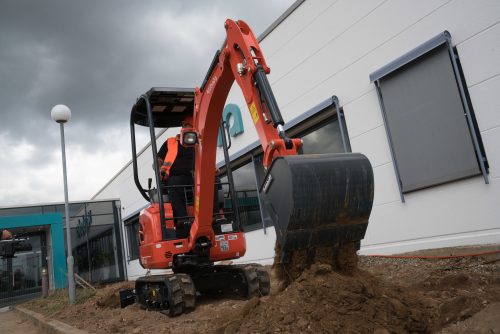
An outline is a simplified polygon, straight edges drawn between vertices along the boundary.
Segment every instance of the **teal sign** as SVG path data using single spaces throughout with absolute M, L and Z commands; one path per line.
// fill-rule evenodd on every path
M 87 210 L 82 218 L 83 219 L 79 219 L 78 222 L 76 229 L 77 237 L 81 238 L 87 235 L 91 225 L 92 225 L 92 209 L 87 212 Z
M 243 122 L 240 108 L 235 104 L 227 104 L 224 109 L 222 117 L 222 120 L 226 122 L 227 124 L 231 124 L 230 121 L 231 116 L 233 119 L 233 123 L 229 129 L 229 133 L 231 137 L 235 137 L 244 132 Z M 219 130 L 219 135 L 217 145 L 218 147 L 222 147 L 222 139 L 220 129 Z

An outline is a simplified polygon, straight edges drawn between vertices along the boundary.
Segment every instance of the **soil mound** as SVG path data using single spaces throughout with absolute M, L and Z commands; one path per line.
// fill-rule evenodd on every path
M 98 290 L 95 297 L 95 303 L 97 307 L 104 308 L 120 308 L 120 300 L 119 291 L 123 289 L 133 289 L 134 287 L 133 282 L 124 282 L 119 284 L 115 285 L 108 286 Z
M 276 276 L 280 281 L 281 288 L 283 289 L 298 278 L 304 271 L 314 263 L 322 263 L 330 265 L 333 270 L 340 273 L 348 274 L 352 274 L 357 271 L 358 259 L 357 251 L 359 247 L 356 243 L 348 243 L 340 247 L 336 246 L 326 246 L 316 247 L 312 253 L 308 249 L 294 251 L 287 255 L 286 259 L 282 258 L 282 251 L 280 245 L 276 242 L 275 249 L 275 254 L 273 266 Z
M 230 322 L 223 325 L 218 329 L 218 333 L 229 333 L 238 332 L 242 333 L 269 332 L 304 332 L 327 333 L 349 332 L 356 333 L 373 333 L 374 329 L 380 333 L 395 332 L 426 332 L 430 330 L 428 320 L 430 316 L 425 299 L 406 291 L 402 288 L 385 284 L 368 273 L 360 270 L 347 274 L 334 271 L 330 264 L 314 264 L 305 271 L 283 291 L 273 296 L 249 301 L 241 314 Z
M 297 278 L 280 292 L 275 271 L 271 273 L 272 292 L 270 296 L 245 300 L 220 299 L 198 296 L 196 309 L 192 312 L 171 318 L 158 312 L 143 310 L 136 304 L 121 309 L 118 305 L 120 289 L 133 287 L 133 282 L 118 283 L 93 291 L 77 289 L 77 301 L 75 305 L 68 306 L 67 291 L 59 290 L 45 298 L 34 299 L 22 306 L 43 314 L 49 319 L 57 319 L 91 333 L 204 333 L 378 333 L 438 332 L 450 328 L 450 332 L 473 332 L 479 323 L 481 329 L 474 332 L 492 332 L 499 329 L 497 312 L 500 301 L 500 261 L 485 261 L 479 258 L 446 259 L 441 260 L 391 259 L 360 256 L 358 270 L 339 272 L 336 266 L 326 262 L 317 263 L 302 271 L 296 270 Z M 332 258 L 325 252 L 328 262 Z M 486 315 L 480 310 L 487 310 Z

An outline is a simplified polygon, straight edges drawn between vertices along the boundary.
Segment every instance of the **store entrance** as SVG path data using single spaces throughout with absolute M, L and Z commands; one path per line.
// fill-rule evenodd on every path
M 42 267 L 47 267 L 47 252 L 46 235 L 45 231 L 41 231 L 25 233 L 16 233 L 17 231 L 13 230 L 14 234 L 19 237 L 28 239 L 32 247 L 31 251 L 17 252 L 14 258 L 0 259 L 0 306 L 12 304 L 18 301 L 38 296 L 41 292 L 41 271 Z

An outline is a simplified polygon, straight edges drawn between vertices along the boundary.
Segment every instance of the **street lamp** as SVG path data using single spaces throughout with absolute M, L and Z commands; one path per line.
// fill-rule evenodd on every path
M 69 301 L 70 305 L 75 303 L 75 292 L 74 269 L 74 259 L 72 255 L 71 236 L 69 217 L 68 190 L 67 183 L 66 162 L 64 132 L 64 124 L 71 119 L 71 110 L 65 105 L 60 104 L 53 107 L 51 111 L 51 116 L 53 120 L 60 124 L 61 142 L 62 153 L 63 173 L 64 184 L 65 206 L 66 229 L 67 245 L 67 260 Z

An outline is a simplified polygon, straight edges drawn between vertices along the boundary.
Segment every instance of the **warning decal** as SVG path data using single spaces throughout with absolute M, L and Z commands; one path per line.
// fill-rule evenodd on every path
M 229 251 L 229 242 L 226 240 L 222 240 L 220 243 L 220 248 L 222 252 L 226 252 Z
M 254 102 L 252 100 L 252 102 L 249 107 L 250 111 L 254 124 L 259 120 L 259 115 L 256 107 Z

